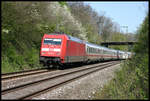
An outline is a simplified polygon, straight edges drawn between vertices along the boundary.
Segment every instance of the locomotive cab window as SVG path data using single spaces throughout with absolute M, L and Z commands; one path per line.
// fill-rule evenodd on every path
M 55 45 L 61 45 L 62 40 L 60 39 L 55 39 L 45 38 L 44 40 L 44 44 Z

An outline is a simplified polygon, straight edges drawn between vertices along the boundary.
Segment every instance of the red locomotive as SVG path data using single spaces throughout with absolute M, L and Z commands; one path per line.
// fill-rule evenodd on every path
M 45 65 L 51 65 L 49 64 L 57 65 L 57 64 L 61 65 L 60 68 L 64 67 L 62 65 L 66 63 L 79 62 L 85 61 L 85 45 L 83 41 L 77 38 L 72 37 L 65 34 L 45 34 L 42 39 L 41 47 L 40 52 L 40 62 L 44 64 Z
M 60 34 L 53 33 L 49 34 L 44 34 L 43 38 L 42 39 L 40 53 L 40 63 L 44 63 L 43 64 L 48 66 L 51 65 L 55 65 L 61 69 L 63 69 L 63 66 L 66 64 L 81 62 L 80 63 L 95 61 L 107 60 L 118 59 L 124 59 L 122 58 L 124 54 L 124 53 L 117 50 L 111 49 L 104 47 L 93 44 L 86 42 L 83 41 L 79 39 L 65 34 Z

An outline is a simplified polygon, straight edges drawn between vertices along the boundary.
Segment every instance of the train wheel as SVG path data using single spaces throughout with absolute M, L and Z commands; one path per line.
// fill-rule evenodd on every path
M 59 66 L 60 71 L 61 70 L 64 70 L 64 67 L 63 66 Z
M 56 65 L 56 68 L 62 70 L 64 69 L 64 65 L 62 64 L 58 64 L 60 65 Z

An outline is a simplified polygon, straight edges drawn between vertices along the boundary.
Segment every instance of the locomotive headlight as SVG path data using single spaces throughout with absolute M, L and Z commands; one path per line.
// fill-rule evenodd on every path
M 42 48 L 42 51 L 49 51 L 49 48 Z
M 54 51 L 59 52 L 60 52 L 60 51 L 59 47 L 58 49 L 54 48 Z

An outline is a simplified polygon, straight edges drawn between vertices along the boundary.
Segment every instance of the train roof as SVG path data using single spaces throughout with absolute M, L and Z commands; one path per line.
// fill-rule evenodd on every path
M 87 42 L 86 41 L 86 45 L 87 45 L 94 48 L 99 48 L 105 50 L 114 51 L 112 52 L 117 52 L 117 50 L 112 49 L 102 46 L 94 44 Z
M 76 42 L 83 43 L 84 41 L 78 38 L 70 36 L 71 35 L 67 35 L 68 39 Z
M 120 54 L 121 53 L 126 53 L 124 51 L 118 50 Z
M 126 53 L 131 54 L 133 52 L 128 52 Z
M 111 51 L 115 52 L 119 51 L 114 49 L 109 48 Z
M 92 43 L 86 42 L 86 46 L 87 45 L 94 48 L 103 48 L 104 50 L 105 47 L 97 45 Z
M 46 33 L 44 34 L 53 35 L 67 35 L 63 33 L 62 34 L 56 33 Z
M 50 33 L 47 35 L 64 35 L 68 37 L 68 39 L 76 42 L 83 43 L 84 41 L 78 38 L 68 35 L 64 33 L 60 33 L 56 32 L 57 33 Z
M 112 49 L 113 48 L 109 48 L 102 46 L 98 45 L 87 42 L 86 41 L 86 45 L 87 45 L 94 48 L 100 48 L 106 50 L 112 51 L 113 52 L 117 52 L 118 51 L 120 53 L 125 53 L 125 51 Z M 128 52 L 126 53 L 131 54 L 133 52 Z

